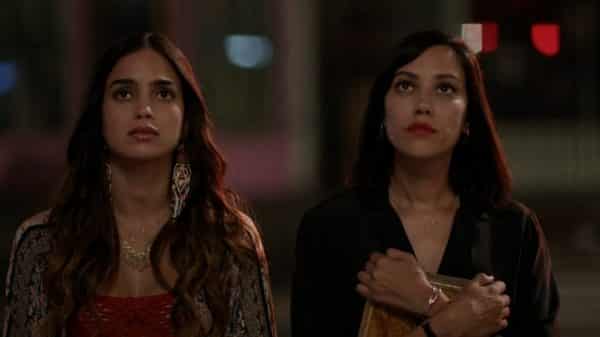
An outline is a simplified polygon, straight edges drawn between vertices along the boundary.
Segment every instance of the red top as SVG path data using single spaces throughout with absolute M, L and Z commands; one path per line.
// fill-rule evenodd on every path
M 174 297 L 169 293 L 164 294 L 139 297 L 123 297 L 97 296 L 93 305 L 96 313 L 86 308 L 81 309 L 70 323 L 68 336 L 87 337 L 173 337 L 170 315 L 174 302 Z

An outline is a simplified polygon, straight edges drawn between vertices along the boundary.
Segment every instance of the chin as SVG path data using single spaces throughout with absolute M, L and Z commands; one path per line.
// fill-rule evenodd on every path
M 115 156 L 125 160 L 140 161 L 152 161 L 164 159 L 171 159 L 173 154 L 173 150 L 168 150 L 168 151 L 150 148 L 139 148 L 133 149 L 129 148 L 121 151 L 116 151 Z
M 401 157 L 406 158 L 420 160 L 429 160 L 433 159 L 451 157 L 453 148 L 440 147 L 428 146 L 413 146 L 409 147 L 399 148 L 401 149 L 396 148 L 397 155 Z

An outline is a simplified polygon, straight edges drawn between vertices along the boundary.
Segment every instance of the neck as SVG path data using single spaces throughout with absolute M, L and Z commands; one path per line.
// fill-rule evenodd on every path
M 111 169 L 111 193 L 113 206 L 116 218 L 118 223 L 124 220 L 128 222 L 132 221 L 137 222 L 151 222 L 162 221 L 165 213 L 169 214 L 169 186 L 171 170 L 171 160 L 136 162 L 114 159 L 110 163 Z
M 439 158 L 416 159 L 396 156 L 394 163 L 394 168 L 390 179 L 389 190 L 390 198 L 394 200 L 398 206 L 402 208 L 425 209 L 431 209 L 450 206 L 454 203 L 456 197 L 449 184 L 449 168 L 451 156 L 446 156 Z

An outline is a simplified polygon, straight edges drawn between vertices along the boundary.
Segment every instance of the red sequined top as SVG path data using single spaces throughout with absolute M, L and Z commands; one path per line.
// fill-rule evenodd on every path
M 69 328 L 69 336 L 76 337 L 173 337 L 170 315 L 174 302 L 174 297 L 169 293 L 139 297 L 123 297 L 97 296 L 93 306 L 95 313 L 88 308 L 81 309 L 77 315 L 71 320 Z

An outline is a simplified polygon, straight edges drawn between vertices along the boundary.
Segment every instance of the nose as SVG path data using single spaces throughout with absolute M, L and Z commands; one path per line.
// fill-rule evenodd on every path
M 137 108 L 136 114 L 136 118 L 138 119 L 147 118 L 151 118 L 153 117 L 153 113 L 152 108 L 150 105 L 151 104 L 143 103 Z
M 430 115 L 432 111 L 431 105 L 428 99 L 428 98 L 423 96 L 418 103 L 415 113 L 418 115 L 423 114 Z

